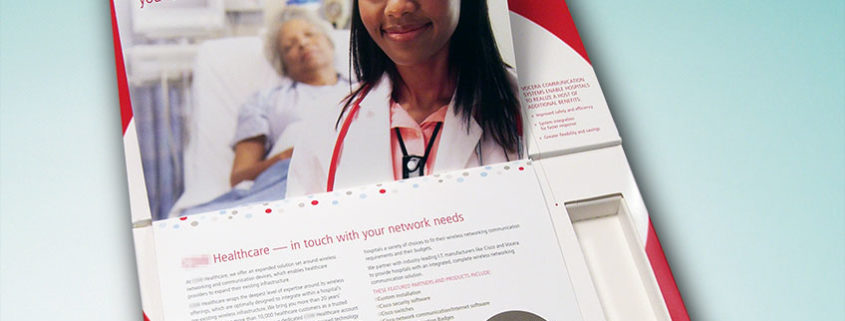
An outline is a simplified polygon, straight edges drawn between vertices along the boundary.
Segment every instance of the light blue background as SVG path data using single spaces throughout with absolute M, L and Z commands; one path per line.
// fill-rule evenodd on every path
M 569 0 L 569 4 L 612 109 L 638 182 L 693 320 L 845 320 L 845 1 L 711 1 L 699 4 L 658 1 L 643 2 Z M 0 320 L 138 320 L 140 316 L 129 220 L 108 1 L 0 1 L 0 274 Z

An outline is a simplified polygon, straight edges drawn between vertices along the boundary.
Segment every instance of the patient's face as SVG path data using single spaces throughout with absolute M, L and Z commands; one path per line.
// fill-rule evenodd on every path
M 317 27 L 305 20 L 301 19 L 292 19 L 283 24 L 278 40 L 282 51 L 282 57 L 287 75 L 295 80 L 300 77 L 308 77 L 310 73 L 314 73 L 318 72 L 324 68 L 333 68 L 333 47 L 327 36 Z

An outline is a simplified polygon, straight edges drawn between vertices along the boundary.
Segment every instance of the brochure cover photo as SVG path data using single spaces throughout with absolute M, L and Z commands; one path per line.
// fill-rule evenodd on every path
M 151 218 L 155 220 L 339 188 L 430 174 L 524 158 L 519 97 L 506 3 L 497 1 L 488 9 L 485 2 L 427 2 L 411 15 L 386 2 L 362 1 L 361 10 L 349 10 L 353 3 L 342 7 L 348 18 L 328 20 L 329 11 L 314 1 L 267 1 L 263 7 L 235 10 L 218 1 L 166 1 L 144 4 L 116 1 L 115 7 L 132 113 L 133 140 L 140 152 L 142 178 Z M 234 24 L 224 19 L 238 17 Z

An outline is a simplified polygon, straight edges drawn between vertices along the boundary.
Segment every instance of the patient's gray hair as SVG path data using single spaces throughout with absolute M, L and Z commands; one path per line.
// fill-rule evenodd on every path
M 279 38 L 283 26 L 285 22 L 295 19 L 302 19 L 317 27 L 329 41 L 333 49 L 334 45 L 329 33 L 333 28 L 328 22 L 321 19 L 311 12 L 300 8 L 288 6 L 276 15 L 274 19 L 270 21 L 268 31 L 265 40 L 265 56 L 279 75 L 285 76 L 286 72 L 282 57 L 282 50 Z

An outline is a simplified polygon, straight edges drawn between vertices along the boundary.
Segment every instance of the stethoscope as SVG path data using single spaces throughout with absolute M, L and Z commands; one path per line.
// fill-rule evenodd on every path
M 342 150 L 343 143 L 353 120 L 357 115 L 360 109 L 360 103 L 366 96 L 372 86 L 368 86 L 363 88 L 351 108 L 341 127 L 333 149 L 327 179 L 327 192 L 333 192 L 340 154 Z M 424 167 L 429 155 L 430 150 L 441 127 L 442 123 L 438 123 L 422 157 L 408 154 L 397 128 L 400 144 L 403 154 L 403 178 L 422 176 L 424 172 Z M 518 155 L 522 155 L 523 150 L 521 121 L 518 116 L 517 120 L 519 137 L 518 144 Z M 484 164 L 482 155 L 481 144 L 481 140 L 476 144 L 475 151 L 476 155 L 479 161 L 479 167 Z M 504 153 L 507 159 L 507 152 Z

